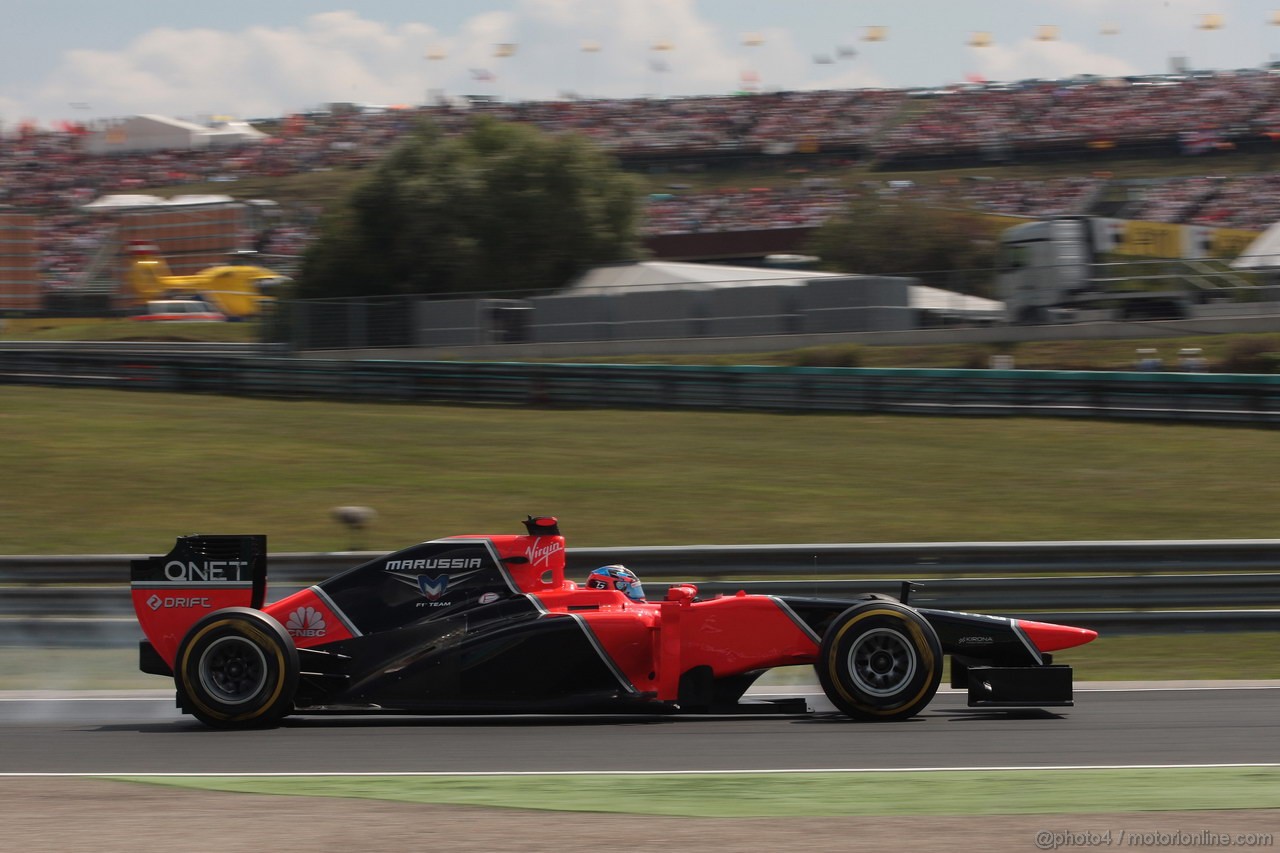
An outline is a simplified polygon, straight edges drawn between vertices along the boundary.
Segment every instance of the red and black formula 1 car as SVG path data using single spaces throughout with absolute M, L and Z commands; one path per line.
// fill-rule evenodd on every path
M 140 644 L 141 671 L 174 678 L 179 708 L 213 727 L 228 728 L 272 725 L 289 713 L 495 713 L 632 712 L 729 713 L 736 710 L 804 712 L 803 699 L 747 706 L 740 700 L 753 681 L 771 667 L 814 664 L 823 690 L 838 709 L 859 720 L 904 720 L 930 703 L 941 681 L 944 654 L 952 655 L 952 685 L 968 688 L 970 706 L 1059 706 L 1072 704 L 1072 669 L 1052 662 L 1049 653 L 1092 641 L 1094 631 L 1011 618 L 918 608 L 876 593 L 838 600 L 739 593 L 700 600 L 694 584 L 673 584 L 660 602 L 636 601 L 621 582 L 595 589 L 565 579 L 565 542 L 553 517 L 528 518 L 526 535 L 470 535 L 431 540 L 373 560 L 266 606 L 265 536 L 185 536 L 164 556 L 132 561 L 132 598 L 146 640 Z

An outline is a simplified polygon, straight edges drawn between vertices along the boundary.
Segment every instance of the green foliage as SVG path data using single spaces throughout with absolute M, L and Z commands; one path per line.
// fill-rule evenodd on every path
M 5 319 L 0 322 L 0 340 L 79 341 L 210 342 L 242 343 L 258 341 L 263 330 L 263 321 L 256 320 L 222 323 L 195 322 L 151 323 L 140 323 L 127 319 L 38 317 L 34 318 Z
M 530 127 L 480 118 L 467 134 L 449 139 L 427 124 L 413 131 L 354 187 L 345 201 L 332 212 L 303 262 L 300 294 L 303 298 L 400 294 L 553 290 L 588 267 L 636 256 L 639 186 L 582 136 L 546 134 Z
M 995 266 L 995 248 L 990 225 L 971 213 L 933 208 L 925 204 L 897 199 L 858 198 L 841 216 L 834 217 L 817 231 L 806 250 L 823 258 L 825 268 L 859 274 L 914 274 L 927 284 L 963 292 L 989 295 L 991 274 L 972 275 L 972 271 L 989 271 Z

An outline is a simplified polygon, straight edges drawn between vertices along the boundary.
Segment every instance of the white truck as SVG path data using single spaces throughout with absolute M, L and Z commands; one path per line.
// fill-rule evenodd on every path
M 1031 324 L 1076 321 L 1088 309 L 1102 310 L 1111 319 L 1179 319 L 1188 317 L 1192 306 L 1205 299 L 1204 285 L 1183 269 L 1169 275 L 1165 269 L 1150 268 L 1137 275 L 1114 275 L 1116 268 L 1101 264 L 1099 245 L 1114 245 L 1113 221 L 1077 216 L 1029 222 L 1005 230 L 1000 237 L 997 289 L 1006 306 L 1006 316 L 1012 324 Z

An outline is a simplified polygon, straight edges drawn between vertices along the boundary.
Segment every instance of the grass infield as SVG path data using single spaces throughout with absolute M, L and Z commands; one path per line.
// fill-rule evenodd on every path
M 1273 633 L 1227 633 L 1127 636 L 1103 636 L 1091 644 L 1061 653 L 1055 658 L 1073 666 L 1076 684 L 1089 681 L 1173 681 L 1203 679 L 1280 679 L 1280 661 L 1275 653 L 1276 637 Z M 104 689 L 127 690 L 171 690 L 173 681 L 139 672 L 136 649 L 12 647 L 0 649 L 0 690 L 83 690 Z M 786 692 L 798 684 L 811 684 L 815 681 L 811 667 L 786 667 L 767 673 L 760 685 L 777 685 L 776 692 Z
M 1280 767 L 1204 768 L 1024 770 L 899 772 L 609 775 L 607 779 L 595 774 L 542 776 L 166 777 L 119 777 L 127 781 L 231 792 L 376 799 L 404 802 L 552 810 L 704 817 L 763 817 L 1024 814 L 1280 808 Z M 609 797 L 599 797 L 602 784 L 608 784 Z
M 162 553 L 183 533 L 267 533 L 272 551 L 389 550 L 446 534 L 517 531 L 525 513 L 558 513 L 572 546 L 840 542 L 1266 538 L 1277 536 L 1273 507 L 1280 501 L 1280 457 L 1273 432 L 1261 429 L 1052 420 L 617 411 L 353 404 L 0 386 L 1 554 Z M 1063 656 L 1080 681 L 1109 679 L 1278 678 L 1273 636 L 1258 634 L 1203 634 L 1165 637 L 1107 637 Z M 129 650 L 0 649 L 0 689 L 160 687 L 162 680 L 139 675 Z M 332 506 L 371 505 L 379 514 L 371 529 L 356 543 L 328 516 Z
M 518 531 L 527 512 L 557 514 L 571 546 L 956 541 L 1266 538 L 1277 535 L 1274 507 L 1280 502 L 1280 460 L 1274 431 L 1251 428 L 1042 419 L 946 418 L 870 415 L 807 415 L 371 404 L 9 386 L 0 388 L 1 554 L 162 553 L 183 533 L 266 533 L 271 551 L 389 550 L 448 534 Z M 365 534 L 352 538 L 330 517 L 331 508 L 351 504 L 373 507 L 379 515 Z

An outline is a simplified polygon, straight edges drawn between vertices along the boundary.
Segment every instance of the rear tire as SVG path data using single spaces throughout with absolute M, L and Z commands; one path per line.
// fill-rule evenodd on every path
M 180 644 L 175 664 L 175 680 L 180 706 L 208 726 L 225 729 L 268 727 L 276 724 L 292 709 L 299 676 L 299 657 L 292 638 L 278 621 L 263 612 L 234 606 L 209 614 L 194 625 Z
M 912 609 L 897 603 L 874 601 L 853 606 L 838 616 L 828 628 L 823 639 L 816 668 L 824 692 L 837 708 L 854 719 L 869 721 L 893 721 L 907 719 L 926 707 L 937 691 L 942 675 L 943 653 L 935 631 L 927 621 Z

